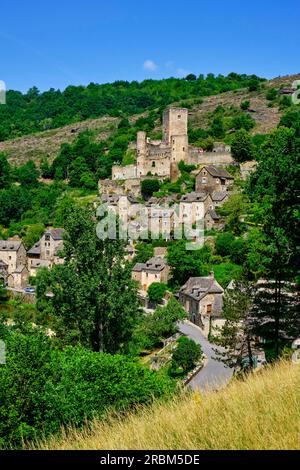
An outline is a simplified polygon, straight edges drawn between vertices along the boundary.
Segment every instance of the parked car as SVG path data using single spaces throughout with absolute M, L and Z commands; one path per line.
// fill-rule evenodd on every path
M 35 288 L 33 287 L 25 287 L 24 290 L 25 293 L 34 294 L 35 292 Z

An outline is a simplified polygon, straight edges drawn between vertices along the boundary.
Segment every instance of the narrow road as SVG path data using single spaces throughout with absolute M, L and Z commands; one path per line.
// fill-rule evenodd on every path
M 215 359 L 216 354 L 214 350 L 224 351 L 224 349 L 218 346 L 211 344 L 204 336 L 199 328 L 190 322 L 180 322 L 179 327 L 180 331 L 199 344 L 200 344 L 204 353 L 207 357 L 207 363 L 191 381 L 189 385 L 194 389 L 200 388 L 202 390 L 215 390 L 220 388 L 227 384 L 233 373 L 232 369 L 225 367 L 225 365 Z

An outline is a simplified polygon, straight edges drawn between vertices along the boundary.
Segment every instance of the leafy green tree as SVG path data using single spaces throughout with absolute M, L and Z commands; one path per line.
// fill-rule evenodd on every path
M 260 87 L 260 82 L 258 78 L 252 78 L 254 79 L 250 80 L 248 88 L 250 92 L 254 91 L 258 91 Z
M 18 168 L 17 173 L 17 177 L 22 186 L 29 188 L 33 188 L 38 186 L 39 171 L 36 167 L 35 163 L 31 160 L 25 163 L 25 164 Z
M 277 89 L 275 88 L 271 88 L 267 90 L 266 95 L 266 99 L 270 101 L 272 101 L 276 99 L 277 95 Z
M 8 188 L 10 186 L 11 180 L 11 172 L 10 165 L 5 154 L 1 153 L 0 154 L 0 190 L 4 188 Z
M 26 231 L 26 234 L 22 239 L 24 243 L 26 248 L 29 249 L 36 243 L 39 241 L 45 230 L 45 225 L 43 224 L 33 224 L 28 227 Z
M 284 115 L 283 115 L 280 121 L 279 126 L 283 126 L 292 129 L 296 130 L 295 131 L 296 136 L 300 137 L 300 113 L 299 109 L 298 110 L 288 112 Z
M 250 107 L 250 101 L 248 100 L 246 100 L 242 102 L 241 101 L 240 108 L 243 110 L 248 110 Z
M 155 282 L 149 286 L 147 293 L 149 300 L 155 302 L 160 302 L 164 296 L 164 295 L 167 290 L 167 285 L 163 283 Z
M 144 198 L 146 199 L 151 198 L 154 192 L 158 192 L 160 188 L 160 184 L 159 180 L 155 179 L 146 179 L 141 182 L 141 191 Z
M 152 243 L 147 243 L 141 242 L 137 245 L 136 249 L 136 253 L 133 262 L 136 263 L 145 263 L 151 258 L 154 256 L 154 249 Z
M 182 337 L 178 340 L 178 344 L 172 355 L 172 359 L 171 370 L 175 371 L 179 368 L 183 370 L 184 373 L 191 371 L 200 360 L 203 354 L 201 346 L 191 339 L 186 337 Z
M 53 175 L 51 167 L 48 162 L 48 160 L 47 158 L 43 158 L 41 161 L 40 165 L 41 175 L 44 178 L 48 179 L 53 177 Z
M 253 143 L 251 137 L 245 129 L 239 129 L 234 135 L 231 146 L 232 157 L 233 157 L 235 161 L 241 163 L 255 159 L 255 155 Z
M 49 274 L 48 288 L 39 289 L 39 280 L 37 280 L 37 299 L 43 306 L 46 293 L 50 290 L 54 295 L 49 301 L 52 307 L 55 320 L 55 328 L 59 337 L 67 344 L 81 344 L 96 351 L 115 352 L 119 350 L 130 337 L 138 314 L 138 301 L 135 283 L 131 278 L 130 264 L 124 262 L 125 252 L 124 242 L 119 240 L 102 240 L 97 237 L 96 230 L 96 223 L 91 212 L 85 209 L 74 206 L 66 210 L 64 227 L 66 231 L 64 239 L 65 264 L 54 267 Z
M 254 215 L 261 228 L 263 238 L 265 277 L 274 282 L 273 297 L 273 302 L 269 302 L 271 307 L 268 316 L 274 320 L 273 336 L 275 347 L 275 356 L 279 355 L 280 337 L 285 317 L 293 316 L 292 310 L 285 308 L 282 292 L 286 283 L 296 279 L 299 271 L 299 237 L 300 229 L 299 225 L 300 217 L 299 201 L 295 197 L 299 183 L 299 171 L 300 139 L 295 134 L 295 130 L 280 127 L 270 135 L 262 148 L 262 154 L 256 172 L 251 176 L 248 191 L 251 198 L 255 203 L 256 211 Z
M 251 342 L 253 334 L 252 326 L 249 319 L 253 304 L 254 298 L 254 287 L 250 282 L 242 280 L 235 280 L 232 288 L 226 290 L 224 296 L 224 302 L 222 314 L 226 321 L 224 325 L 221 329 L 220 335 L 213 340 L 227 350 L 223 352 L 218 351 L 218 355 L 224 363 L 231 367 L 241 367 L 242 363 L 241 348 L 245 343 L 248 353 L 248 368 L 253 369 L 254 363 Z
M 210 127 L 210 134 L 215 138 L 221 139 L 224 138 L 225 134 L 225 130 L 222 118 L 220 117 L 215 117 Z
M 196 75 L 192 73 L 188 74 L 185 78 L 185 80 L 189 81 L 193 81 L 197 79 Z
M 180 304 L 172 296 L 167 305 L 163 307 L 159 306 L 152 315 L 145 315 L 143 319 L 136 328 L 133 337 L 133 342 L 139 345 L 139 349 L 148 348 L 150 349 L 160 345 L 163 340 L 168 338 L 175 334 L 178 330 L 177 322 L 186 318 L 186 313 Z
M 231 195 L 225 203 L 218 209 L 218 213 L 222 216 L 226 218 L 226 227 L 227 231 L 231 231 L 235 235 L 241 235 L 245 230 L 245 225 L 242 220 L 243 216 L 249 214 L 251 207 L 246 194 L 241 193 Z
M 198 250 L 186 250 L 186 240 L 180 240 L 178 241 L 174 241 L 168 248 L 168 253 L 167 257 L 169 265 L 173 268 L 171 268 L 172 277 L 171 282 L 173 285 L 178 287 L 183 285 L 190 277 L 197 276 L 203 276 L 208 275 L 209 271 L 208 263 L 210 262 L 211 254 L 211 248 L 206 245 L 202 248 Z

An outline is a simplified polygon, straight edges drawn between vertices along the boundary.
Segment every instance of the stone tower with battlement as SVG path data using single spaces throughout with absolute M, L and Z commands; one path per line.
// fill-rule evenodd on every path
M 178 163 L 182 160 L 187 162 L 189 149 L 188 146 L 188 110 L 184 108 L 167 108 L 163 115 L 163 135 L 162 140 L 158 141 L 149 139 L 145 132 L 141 131 L 137 133 L 136 150 L 136 164 L 125 167 L 117 166 L 113 166 L 112 179 L 118 179 L 141 178 L 147 176 L 157 176 L 163 178 L 170 178 L 174 181 L 179 177 Z

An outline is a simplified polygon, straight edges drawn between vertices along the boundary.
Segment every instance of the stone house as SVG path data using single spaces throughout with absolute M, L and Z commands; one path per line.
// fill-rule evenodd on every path
M 153 257 L 145 263 L 137 263 L 134 267 L 132 271 L 132 279 L 138 282 L 140 286 L 141 291 L 145 294 L 151 284 L 155 282 L 166 283 L 168 282 L 170 275 L 170 270 L 169 266 L 166 261 L 162 258 L 158 257 Z
M 1 265 L 0 270 L 0 275 L 4 282 L 10 286 L 8 287 L 20 288 L 25 286 L 27 282 L 28 276 L 28 272 L 26 268 L 26 251 L 22 241 L 16 240 L 0 240 L 0 261 Z
M 148 225 L 152 240 L 153 239 L 158 239 L 161 235 L 165 239 L 169 239 L 173 236 L 175 221 L 175 214 L 173 209 L 165 207 L 160 207 L 155 205 L 148 208 Z
M 64 230 L 60 228 L 55 229 L 50 229 L 46 231 L 38 242 L 27 252 L 28 264 L 28 268 L 30 273 L 34 276 L 39 268 L 44 267 L 51 267 L 55 264 L 59 264 L 63 263 L 63 259 L 60 255 L 60 253 L 63 249 L 63 238 Z
M 229 193 L 226 191 L 215 191 L 211 193 L 211 197 L 213 202 L 214 208 L 222 206 L 227 200 L 229 196 Z
M 188 222 L 186 223 L 194 224 L 198 221 L 202 219 L 203 220 L 206 212 L 210 209 L 213 209 L 213 202 L 210 194 L 207 192 L 201 191 L 203 192 L 193 192 L 183 195 L 180 201 L 179 208 L 179 217 L 181 223 Z
M 29 276 L 29 272 L 26 266 L 19 266 L 15 271 L 8 276 L 7 281 L 7 285 L 10 287 L 15 288 L 19 288 L 19 289 L 24 287 L 27 285 Z
M 221 317 L 223 305 L 223 297 L 224 291 L 220 284 L 214 279 L 214 273 L 212 273 L 207 277 L 191 277 L 181 288 L 178 295 L 179 301 L 190 316 L 190 320 L 201 328 L 206 336 L 208 335 L 214 324 L 214 326 L 224 322 Z
M 217 167 L 211 165 L 207 165 L 202 168 L 196 176 L 196 192 L 207 191 L 212 192 L 216 191 L 221 192 L 227 191 L 230 184 L 232 184 L 234 179 L 232 175 L 229 174 L 227 170 Z
M 28 263 L 29 274 L 31 277 L 35 277 L 36 276 L 39 269 L 43 268 L 50 269 L 52 265 L 51 263 L 52 262 L 48 260 L 36 259 L 31 259 L 29 265 Z
M 206 230 L 209 230 L 214 229 L 219 230 L 222 228 L 223 224 L 221 218 L 216 212 L 214 209 L 209 209 L 206 213 L 204 219 L 204 223 Z

